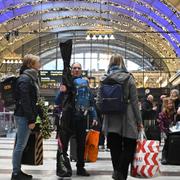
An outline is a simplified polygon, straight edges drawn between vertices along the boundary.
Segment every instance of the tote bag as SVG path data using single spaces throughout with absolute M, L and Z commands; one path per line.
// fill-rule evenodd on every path
M 158 175 L 160 171 L 160 157 L 159 150 L 160 142 L 155 140 L 147 140 L 143 137 L 145 137 L 145 134 L 143 130 L 141 133 L 140 131 L 140 137 L 137 141 L 137 144 L 134 159 L 131 166 L 131 176 L 136 177 L 153 177 Z
M 41 133 L 39 132 L 31 132 L 30 136 L 29 137 L 28 142 L 23 152 L 21 163 L 23 164 L 30 165 L 42 165 L 43 163 L 43 138 Z
M 99 136 L 100 132 L 99 134 L 99 131 L 91 130 L 89 130 L 86 137 L 85 151 L 84 156 L 85 161 L 91 162 L 95 162 L 97 160 L 98 152 Z

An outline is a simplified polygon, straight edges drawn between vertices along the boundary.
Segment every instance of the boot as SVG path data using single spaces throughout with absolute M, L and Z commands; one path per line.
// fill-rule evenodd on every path
M 17 174 L 12 173 L 11 180 L 31 180 L 32 178 L 32 176 L 30 175 L 24 174 L 26 173 L 18 172 L 20 173 L 15 173 Z
M 121 172 L 115 170 L 112 175 L 112 178 L 116 180 L 125 180 L 125 179 L 122 174 Z
M 167 158 L 166 160 L 167 155 L 167 151 L 163 150 L 162 153 L 161 164 L 166 165 L 167 163 Z
M 77 175 L 80 176 L 90 176 L 90 175 L 85 168 L 77 168 Z

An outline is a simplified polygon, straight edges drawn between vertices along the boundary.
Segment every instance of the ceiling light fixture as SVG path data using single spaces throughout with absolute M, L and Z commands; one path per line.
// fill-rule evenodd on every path
M 114 40 L 115 38 L 113 34 L 113 30 L 108 23 L 106 27 L 102 22 L 101 24 L 99 24 L 95 27 L 94 27 L 86 32 L 86 40 Z M 99 1 L 100 3 L 99 2 L 100 8 L 100 16 L 99 14 L 100 20 L 101 22 L 105 20 L 102 17 L 102 7 L 101 7 L 102 5 L 101 0 Z M 109 12 L 108 14 L 108 20 L 109 18 Z M 105 24 L 107 23 L 106 21 Z

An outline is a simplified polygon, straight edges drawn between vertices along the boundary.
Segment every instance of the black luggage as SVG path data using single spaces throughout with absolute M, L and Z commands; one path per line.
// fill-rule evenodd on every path
M 173 165 L 180 165 L 180 154 L 179 156 L 180 148 L 180 133 L 173 133 L 169 135 L 168 139 L 168 143 L 167 158 L 167 163 Z
M 77 161 L 77 146 L 76 137 L 74 136 L 72 136 L 70 140 L 70 160 L 73 161 Z
M 152 127 L 154 126 L 145 128 L 145 133 L 148 140 L 156 140 L 161 141 L 161 133 L 159 127 L 156 126 Z
M 145 130 L 145 133 L 148 140 L 157 140 L 161 141 L 161 133 L 159 128 L 157 124 L 157 121 L 154 119 L 150 120 L 144 120 L 143 122 Z

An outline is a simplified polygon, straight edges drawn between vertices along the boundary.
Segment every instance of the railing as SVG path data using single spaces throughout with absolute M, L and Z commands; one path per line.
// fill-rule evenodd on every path
M 12 112 L 0 112 L 0 136 L 6 136 L 7 133 L 13 131 L 11 130 L 15 129 L 14 113 Z
M 0 112 L 0 137 L 5 137 L 9 134 L 14 133 L 16 128 L 16 125 L 14 117 L 14 112 Z M 51 122 L 51 127 L 52 131 L 56 129 L 55 120 L 55 115 L 52 113 L 48 113 L 50 124 Z

